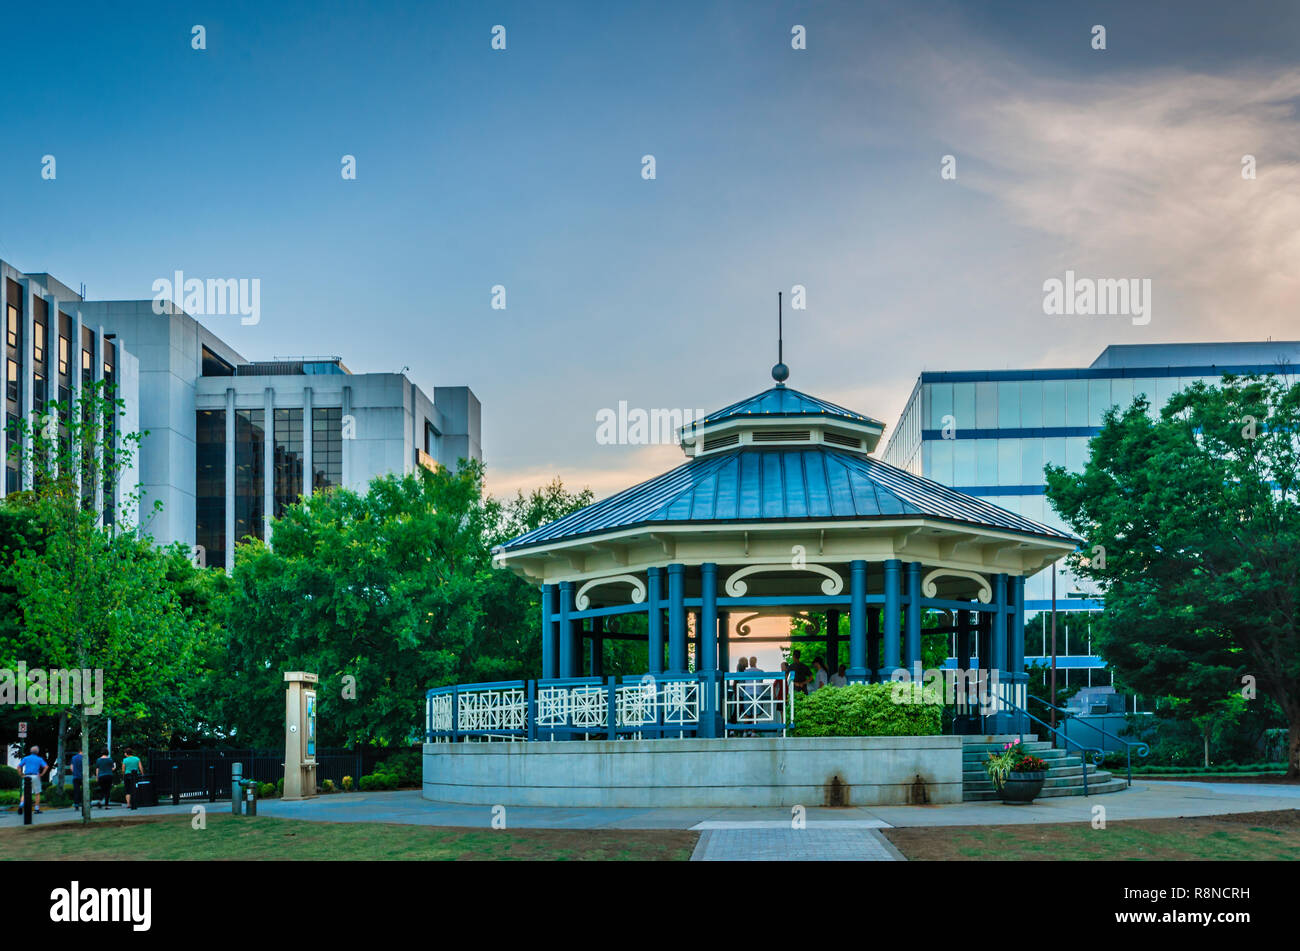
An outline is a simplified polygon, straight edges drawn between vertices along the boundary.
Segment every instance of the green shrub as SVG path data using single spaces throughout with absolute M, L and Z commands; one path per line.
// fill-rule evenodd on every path
M 322 783 L 322 791 L 327 794 L 335 792 L 335 785 L 331 779 L 325 779 Z
M 16 768 L 6 765 L 0 765 L 0 790 L 16 790 L 21 788 L 21 782 L 19 774 Z
M 42 791 L 42 804 L 57 808 L 66 807 L 72 803 L 72 789 L 70 785 L 60 787 L 51 785 L 45 785 Z
M 376 772 L 370 775 L 362 777 L 360 781 L 360 790 L 365 791 L 396 790 L 399 784 L 398 778 L 394 775 Z
M 256 789 L 256 795 L 258 799 L 266 799 L 275 796 L 277 792 L 277 785 L 269 782 L 258 782 Z
M 418 749 L 400 750 L 391 755 L 381 764 L 375 767 L 375 772 L 395 776 L 400 785 L 419 785 L 422 780 L 422 751 Z
M 7 790 L 0 790 L 0 806 L 12 806 L 17 805 L 20 799 L 21 795 L 18 790 Z
M 342 787 L 345 792 L 349 792 L 353 790 L 354 786 L 354 780 L 350 775 L 346 775 L 342 778 L 341 783 Z
M 939 735 L 942 727 L 942 703 L 924 703 L 920 684 L 853 684 L 843 687 L 825 687 L 808 695 L 795 694 L 794 736 L 896 736 Z
M 279 796 L 283 797 L 284 782 L 284 778 L 282 777 L 278 779 L 275 785 L 275 793 Z

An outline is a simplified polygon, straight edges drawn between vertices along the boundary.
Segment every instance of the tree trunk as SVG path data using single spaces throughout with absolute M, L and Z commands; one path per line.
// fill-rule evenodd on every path
M 1203 766 L 1208 770 L 1210 765 L 1209 752 L 1209 728 L 1207 725 L 1203 731 Z
M 80 740 L 83 760 L 82 769 L 82 801 L 81 806 L 83 823 L 91 822 L 92 784 L 92 763 L 90 755 L 88 720 L 85 707 L 83 705 L 80 716 L 81 734 Z

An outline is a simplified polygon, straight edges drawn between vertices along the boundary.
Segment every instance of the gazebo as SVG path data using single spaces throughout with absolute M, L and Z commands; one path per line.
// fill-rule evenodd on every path
M 582 676 L 600 676 L 601 644 L 609 619 L 636 612 L 647 616 L 648 674 L 713 676 L 730 668 L 731 647 L 754 615 L 825 612 L 826 630 L 800 639 L 824 641 L 828 657 L 835 658 L 842 639 L 849 643 L 849 682 L 890 680 L 900 668 L 919 674 L 923 612 L 941 610 L 954 620 L 937 629 L 956 633 L 958 670 L 983 670 L 1003 685 L 1005 702 L 989 723 L 961 713 L 958 730 L 1004 732 L 1012 728 L 1014 708 L 1024 708 L 1024 580 L 1076 548 L 1081 540 L 871 457 L 885 428 L 881 422 L 784 385 L 784 365 L 777 364 L 775 386 L 684 426 L 680 442 L 689 461 L 663 474 L 519 537 L 498 548 L 496 560 L 542 587 L 543 680 Z M 701 722 L 699 735 L 717 736 L 722 721 Z M 745 611 L 735 634 L 731 616 Z
M 821 642 L 832 659 L 847 639 L 850 683 L 921 678 L 923 614 L 942 612 L 940 631 L 956 635 L 954 732 L 989 736 L 1013 733 L 1025 727 L 1024 580 L 1077 548 L 1082 540 L 872 458 L 885 427 L 880 421 L 786 386 L 788 369 L 778 362 L 772 387 L 684 426 L 680 433 L 684 464 L 512 540 L 493 552 L 497 563 L 540 586 L 543 661 L 540 679 L 431 689 L 427 699 L 426 786 L 443 798 L 482 782 L 487 802 L 531 783 L 517 754 L 493 773 L 484 758 L 467 761 L 436 759 L 441 743 L 469 740 L 576 740 L 758 744 L 784 736 L 791 723 L 792 683 L 782 672 L 731 672 L 731 652 L 757 616 L 820 618 L 794 640 Z M 611 638 L 643 638 L 649 650 L 646 671 L 607 679 L 601 667 L 602 643 Z M 603 782 L 610 768 L 573 755 L 586 744 L 543 742 L 526 747 L 568 750 L 563 769 Z M 929 740 L 955 742 L 957 796 L 960 800 L 960 739 L 951 737 L 915 737 L 918 758 L 905 767 L 922 783 Z M 667 779 L 649 772 L 629 804 L 670 803 L 648 788 Z M 632 615 L 644 615 L 644 632 L 630 633 L 618 621 Z M 900 801 L 897 776 L 876 801 Z M 619 741 L 609 750 L 628 753 L 634 744 Z M 590 790 L 581 782 L 564 802 Z M 561 773 L 551 766 L 542 787 Z M 935 781 L 951 792 L 952 777 Z M 540 793 L 529 802 L 552 802 Z

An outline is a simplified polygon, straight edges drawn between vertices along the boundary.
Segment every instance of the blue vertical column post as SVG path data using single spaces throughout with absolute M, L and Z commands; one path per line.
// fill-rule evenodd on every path
M 696 670 L 704 675 L 701 732 L 704 737 L 717 737 L 720 732 L 718 693 L 716 687 L 719 679 L 717 673 L 718 654 L 717 635 L 717 566 L 713 563 L 705 563 L 700 566 L 701 584 L 701 609 L 698 616 L 697 637 Z
M 1011 630 L 1010 665 L 1012 674 L 1017 684 L 1027 684 L 1028 677 L 1025 671 L 1024 650 L 1024 596 L 1025 580 L 1024 576 L 1017 576 L 1011 579 Z M 1027 685 L 1023 697 L 1018 686 L 1016 694 L 1018 704 L 1027 709 Z M 1017 714 L 1017 729 L 1028 729 L 1029 723 L 1023 715 Z
M 685 674 L 687 665 L 686 622 L 686 613 L 684 601 L 684 565 L 677 563 L 667 566 L 668 580 L 668 624 L 669 646 L 669 674 Z
M 850 661 L 847 673 L 848 679 L 853 682 L 861 682 L 869 678 L 866 664 L 866 613 L 867 569 L 866 562 L 862 560 L 853 560 L 850 565 Z
M 917 562 L 909 562 L 906 567 L 906 592 L 908 601 L 906 609 L 905 642 L 905 664 L 914 680 L 919 680 L 923 673 L 920 669 L 921 663 L 921 564 Z
M 884 568 L 883 657 L 879 675 L 882 681 L 888 681 L 893 673 L 900 665 L 900 622 L 901 592 L 900 587 L 901 561 L 896 558 L 885 561 Z
M 1011 578 L 1011 633 L 1009 665 L 1012 673 L 1018 675 L 1025 672 L 1024 649 L 1024 597 L 1025 579 L 1022 575 Z
M 553 616 L 555 612 L 555 585 L 545 584 L 541 588 L 542 640 L 542 679 L 551 679 L 557 676 L 558 657 Z
M 1009 613 L 1007 575 L 999 573 L 994 576 L 993 583 L 995 613 L 992 615 L 989 665 L 991 672 L 995 672 L 999 682 L 999 693 L 1006 689 L 1003 685 L 1008 679 L 1008 623 Z M 991 730 L 998 733 L 1009 732 L 1012 728 L 1011 711 L 1004 709 L 998 703 L 998 709 L 993 718 Z
M 559 651 L 558 676 L 564 678 L 577 676 L 577 660 L 573 632 L 574 624 L 569 617 L 573 609 L 573 583 L 565 580 L 559 584 L 559 617 L 557 636 Z
M 652 674 L 662 674 L 664 669 L 664 639 L 662 603 L 663 599 L 662 568 L 656 566 L 648 568 L 648 615 L 647 619 L 648 641 L 648 672 Z

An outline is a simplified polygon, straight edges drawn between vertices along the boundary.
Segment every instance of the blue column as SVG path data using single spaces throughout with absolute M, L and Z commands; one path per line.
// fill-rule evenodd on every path
M 717 572 L 715 563 L 705 563 L 700 566 L 701 582 L 701 609 L 697 616 L 696 670 L 706 675 L 707 679 L 702 688 L 704 692 L 702 708 L 708 711 L 708 716 L 701 716 L 701 732 L 704 737 L 717 737 L 721 731 L 721 722 L 718 714 L 715 689 L 718 659 L 717 628 Z
M 663 595 L 662 584 L 662 569 L 658 567 L 649 567 L 648 572 L 648 671 L 653 674 L 663 673 L 664 665 L 663 617 L 662 606 Z
M 555 632 L 555 623 L 552 618 L 555 611 L 555 585 L 545 584 L 541 588 L 542 640 L 542 678 L 549 679 L 556 677 L 558 656 Z
M 1011 606 L 1012 614 L 1012 629 L 1010 659 L 1010 666 L 1013 673 L 1018 674 L 1024 673 L 1025 668 L 1024 653 L 1024 599 L 1025 579 L 1022 575 L 1012 578 Z
M 998 671 L 1000 678 L 1008 669 L 1007 644 L 1007 622 L 1009 613 L 1007 576 L 1003 574 L 996 574 L 993 581 L 994 595 L 994 604 L 997 610 L 993 619 L 989 667 Z
M 1011 611 L 1008 596 L 1009 590 L 1008 575 L 1001 573 L 993 577 L 994 604 L 997 610 L 992 619 L 990 642 L 990 668 L 997 672 L 1001 691 L 1006 690 L 1009 683 L 1008 642 L 1009 623 Z M 993 722 L 989 726 L 990 732 L 1001 733 L 1011 732 L 1014 728 L 1015 716 L 1014 711 L 1001 709 L 991 718 Z
M 867 570 L 866 561 L 856 560 L 850 563 L 851 588 L 850 617 L 850 662 L 847 674 L 850 681 L 859 682 L 867 679 L 868 673 L 866 666 L 866 606 Z
M 684 602 L 684 566 L 678 562 L 667 566 L 668 578 L 668 624 L 669 646 L 669 672 L 675 674 L 687 673 L 686 614 Z
M 696 671 L 713 672 L 718 669 L 717 618 L 717 566 L 713 563 L 703 563 L 701 567 L 701 595 L 702 603 L 697 634 L 697 648 Z
M 577 677 L 577 658 L 573 633 L 573 622 L 569 619 L 573 608 L 573 582 L 565 581 L 559 584 L 559 616 L 557 637 L 559 644 L 558 677 Z
M 969 670 L 971 665 L 972 649 L 970 620 L 971 616 L 969 610 L 961 610 L 956 613 L 957 643 L 957 662 L 960 669 Z
M 883 656 L 880 670 L 881 680 L 887 680 L 900 665 L 900 619 L 901 595 L 900 586 L 901 560 L 891 559 L 884 563 L 884 583 Z
M 921 658 L 921 563 L 911 562 L 906 565 L 906 588 L 908 600 L 906 611 L 905 644 L 905 663 L 912 676 L 916 678 Z

